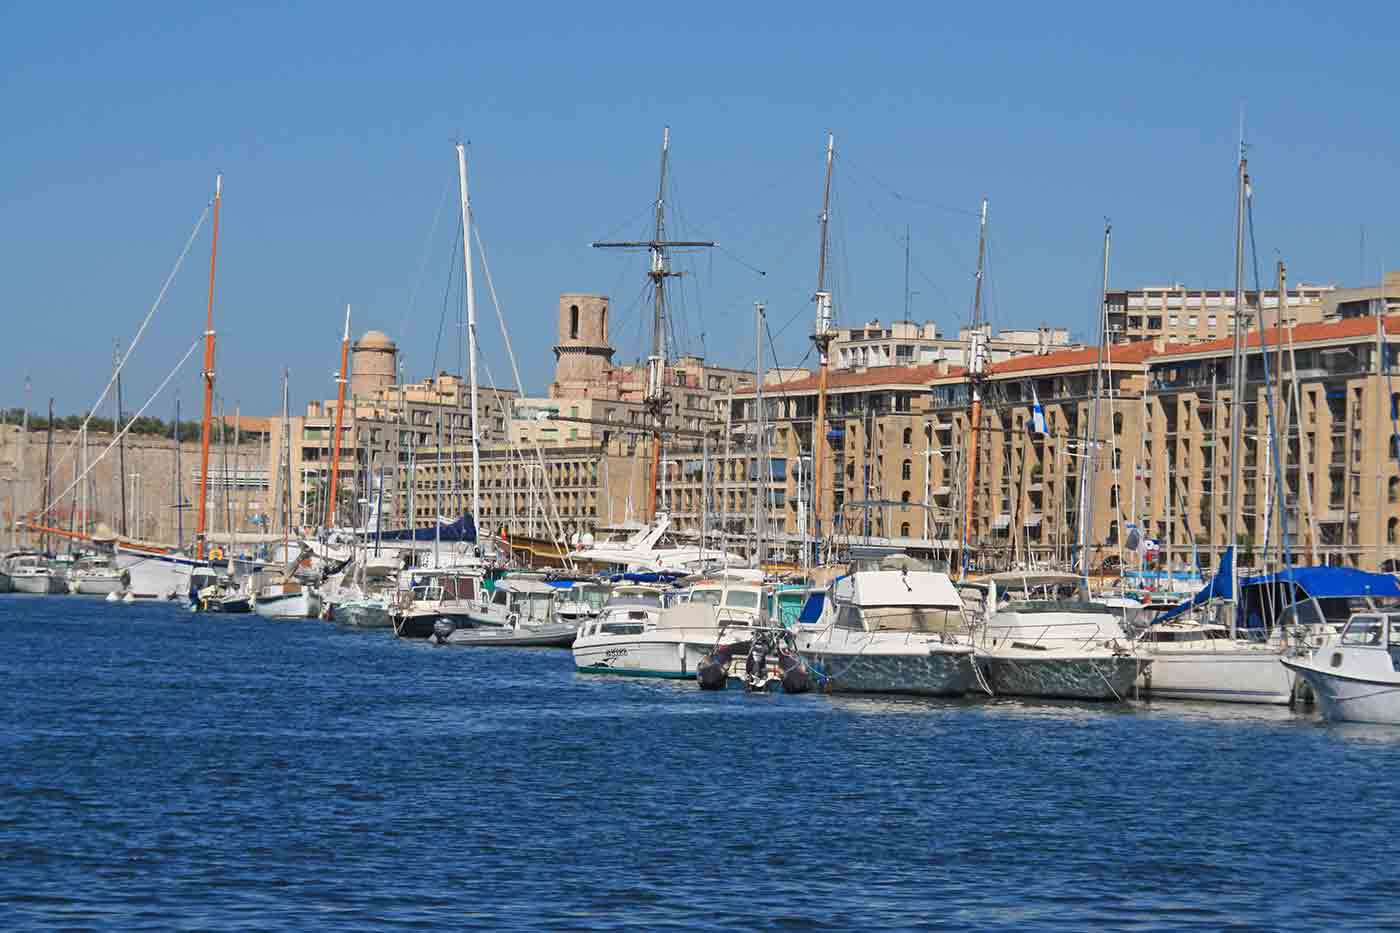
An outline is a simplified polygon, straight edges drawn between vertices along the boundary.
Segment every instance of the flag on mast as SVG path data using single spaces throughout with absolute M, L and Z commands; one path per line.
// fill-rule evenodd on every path
M 1034 432 L 1043 435 L 1047 435 L 1046 423 L 1044 413 L 1035 388 L 1034 383 L 1032 383 L 1033 403 L 1031 423 L 1031 427 Z

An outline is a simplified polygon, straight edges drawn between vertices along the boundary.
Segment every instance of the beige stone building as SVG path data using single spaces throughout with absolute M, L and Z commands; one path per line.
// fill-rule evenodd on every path
M 964 366 L 971 333 L 967 328 L 960 329 L 956 337 L 944 337 L 933 322 L 898 321 L 882 324 L 878 319 L 859 326 L 838 329 L 830 349 L 831 366 L 836 369 L 851 369 L 865 367 L 927 365 L 943 362 Z M 990 360 L 998 362 L 1024 355 L 1035 355 L 1070 346 L 1070 333 L 1064 328 L 1041 327 L 1033 330 L 1004 330 L 994 334 L 988 326 L 984 344 Z
M 1104 299 L 1109 340 L 1119 342 L 1163 338 L 1171 342 L 1209 341 L 1233 335 L 1235 298 L 1234 289 L 1204 289 L 1175 284 L 1164 286 L 1149 286 L 1125 290 L 1110 290 Z M 1301 284 L 1287 288 L 1286 300 L 1282 304 L 1285 324 L 1306 324 L 1341 318 L 1332 299 L 1333 286 Z M 1277 289 L 1267 289 L 1262 292 L 1246 291 L 1243 306 L 1251 312 L 1262 307 L 1265 323 L 1272 323 L 1280 308 Z

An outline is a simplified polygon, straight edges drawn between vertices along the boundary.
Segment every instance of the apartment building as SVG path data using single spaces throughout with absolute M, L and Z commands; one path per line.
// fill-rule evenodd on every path
M 866 367 L 928 365 L 940 362 L 966 366 L 966 353 L 971 334 L 968 328 L 960 329 L 956 338 L 944 337 L 934 322 L 895 321 L 884 325 L 877 319 L 860 326 L 838 329 L 830 350 L 831 366 L 836 369 L 850 369 Z M 1004 330 L 993 334 L 988 325 L 985 329 L 984 346 L 992 361 L 1001 361 L 1019 356 L 1045 353 L 1071 344 L 1068 329 L 1043 327 L 1032 330 Z

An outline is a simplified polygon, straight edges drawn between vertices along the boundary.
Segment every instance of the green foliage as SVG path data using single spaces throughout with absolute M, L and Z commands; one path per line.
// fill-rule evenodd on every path
M 145 416 L 132 420 L 130 435 L 154 435 L 170 438 L 173 424 L 154 417 Z M 77 431 L 82 425 L 86 415 L 55 415 L 53 428 L 58 431 Z M 201 421 L 180 421 L 179 436 L 182 441 L 198 440 L 201 435 Z M 112 434 L 113 419 L 109 417 L 95 416 L 88 423 L 89 432 L 95 434 Z M 19 425 L 23 423 L 24 412 L 22 408 L 7 408 L 0 411 L 4 424 Z M 48 428 L 47 414 L 31 413 L 29 417 L 29 431 L 34 432 L 45 432 Z M 214 439 L 217 440 L 217 423 L 214 427 Z

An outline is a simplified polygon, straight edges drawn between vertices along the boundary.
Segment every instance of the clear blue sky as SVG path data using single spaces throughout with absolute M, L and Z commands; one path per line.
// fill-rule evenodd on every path
M 752 301 L 767 301 L 781 363 L 794 364 L 806 354 L 825 130 L 837 131 L 835 274 L 842 323 L 903 316 L 903 228 L 913 228 L 913 315 L 955 329 L 970 308 L 978 198 L 992 200 L 991 312 L 997 326 L 1061 324 L 1087 335 L 1094 324 L 1102 218 L 1114 220 L 1113 285 L 1174 282 L 1225 287 L 1232 277 L 1233 174 L 1240 109 L 1245 109 L 1263 274 L 1277 251 L 1289 259 L 1292 281 L 1357 283 L 1399 263 L 1393 60 L 1399 15 L 1392 4 L 1224 7 L 1219 4 L 909 4 L 897 9 L 865 4 L 308 4 L 209 12 L 206 4 L 10 4 L 0 15 L 0 205 L 4 347 L 0 402 L 20 405 L 28 373 L 36 410 L 53 394 L 62 412 L 86 409 L 104 385 L 114 338 L 128 339 L 153 299 L 222 171 L 226 182 L 216 302 L 220 394 L 254 414 L 277 410 L 280 367 L 291 367 L 294 405 L 332 394 L 344 302 L 354 304 L 354 332 L 379 327 L 401 342 L 412 378 L 429 374 L 453 258 L 456 138 L 470 140 L 473 199 L 528 391 L 548 384 L 558 292 L 609 293 L 620 358 L 642 353 L 642 257 L 590 250 L 590 239 L 644 234 L 663 124 L 673 126 L 674 234 L 717 239 L 725 250 L 683 260 L 690 270 L 676 327 L 682 345 L 723 364 L 753 365 Z M 202 328 L 208 256 L 206 229 L 132 365 L 128 398 L 143 401 Z M 479 280 L 484 358 L 498 382 L 510 378 L 485 286 Z M 189 412 L 199 399 L 197 359 L 175 383 Z M 151 412 L 168 418 L 173 401 L 163 398 Z M 438 368 L 456 368 L 451 344 Z

